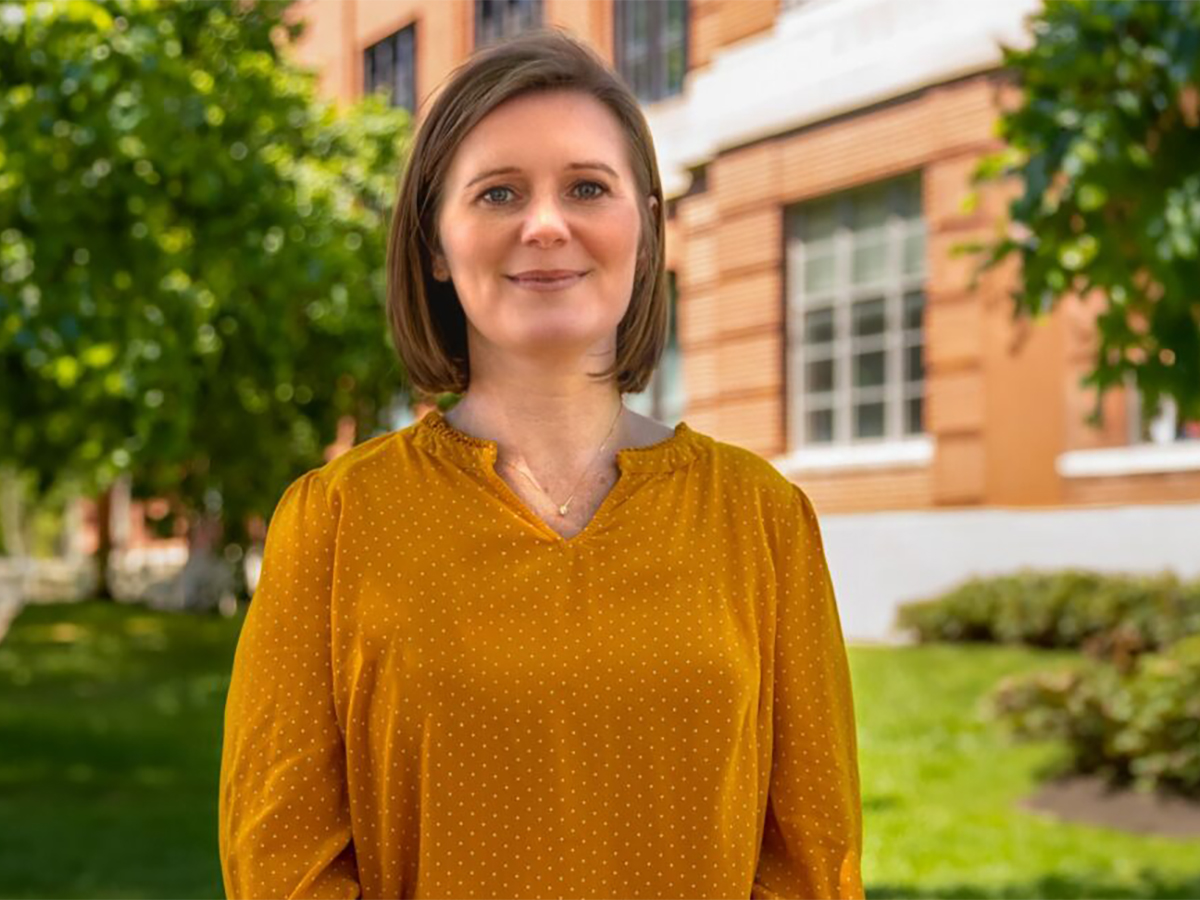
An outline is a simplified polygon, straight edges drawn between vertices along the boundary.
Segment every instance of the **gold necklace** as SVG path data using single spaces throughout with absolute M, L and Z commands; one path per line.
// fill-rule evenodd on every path
M 580 476 L 575 485 L 576 490 L 579 483 L 606 445 L 624 408 L 620 403 L 617 414 L 614 419 L 608 434 L 593 458 Z M 553 503 L 553 499 L 537 482 L 530 473 L 518 468 L 513 464 L 507 461 L 503 461 L 505 465 L 523 475 L 534 484 L 537 489 Z M 570 496 L 562 505 L 554 504 L 558 509 L 560 516 L 566 516 L 569 506 L 575 495 L 574 489 Z

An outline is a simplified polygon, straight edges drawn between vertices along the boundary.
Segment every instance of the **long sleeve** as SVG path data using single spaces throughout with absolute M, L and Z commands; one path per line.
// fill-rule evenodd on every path
M 219 851 L 225 890 L 229 898 L 360 897 L 361 892 L 351 828 L 344 743 L 334 708 L 331 645 L 331 594 L 337 520 L 315 469 L 292 483 L 279 502 L 268 531 L 260 579 L 239 637 L 225 710 L 219 801 Z
M 773 746 L 767 810 L 752 898 L 864 898 L 861 873 L 862 821 L 855 719 L 848 662 L 834 593 L 815 511 L 803 491 L 793 484 L 792 501 L 776 564 L 778 583 L 773 708 Z

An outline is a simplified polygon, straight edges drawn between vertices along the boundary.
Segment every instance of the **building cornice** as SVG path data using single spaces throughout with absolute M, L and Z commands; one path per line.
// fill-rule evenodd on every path
M 686 193 L 692 179 L 688 169 L 704 165 L 722 152 L 935 85 L 997 67 L 1001 61 L 1001 43 L 1020 47 L 1028 43 L 1024 18 L 1041 7 L 1041 0 L 991 0 L 983 4 L 955 0 L 811 0 L 781 11 L 771 31 L 717 51 L 709 65 L 688 75 L 683 94 L 647 105 L 646 113 L 656 144 L 665 198 L 672 199 Z

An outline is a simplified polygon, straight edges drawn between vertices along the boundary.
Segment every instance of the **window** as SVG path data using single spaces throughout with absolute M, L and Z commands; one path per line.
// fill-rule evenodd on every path
M 626 405 L 634 411 L 673 426 L 682 418 L 686 400 L 683 376 L 682 359 L 678 337 L 677 320 L 677 295 L 675 272 L 668 270 L 669 323 L 667 342 L 659 364 L 646 387 L 641 393 L 625 395 Z
M 648 103 L 681 93 L 687 68 L 688 0 L 614 0 L 614 55 L 617 69 L 641 102 Z
M 925 266 L 925 226 L 921 211 L 921 180 L 917 174 L 794 206 L 787 214 L 788 375 L 790 435 L 793 446 L 875 443 L 898 440 L 923 434 Z
M 404 108 L 413 114 L 416 106 L 415 73 L 415 24 L 407 26 L 366 49 L 364 56 L 365 92 L 370 93 L 380 90 L 387 92 L 391 105 Z
M 1175 399 L 1167 397 L 1162 398 L 1157 415 L 1148 415 L 1144 410 L 1144 406 L 1134 373 L 1127 373 L 1125 380 L 1129 412 L 1129 432 L 1128 437 L 1130 445 L 1147 444 L 1168 444 L 1190 440 L 1200 440 L 1200 421 L 1186 421 L 1179 416 Z
M 475 0 L 475 46 L 479 47 L 515 36 L 528 29 L 541 27 L 543 17 L 542 0 Z

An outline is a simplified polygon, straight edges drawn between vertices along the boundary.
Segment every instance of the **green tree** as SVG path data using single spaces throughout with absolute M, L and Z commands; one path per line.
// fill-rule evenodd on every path
M 1097 387 L 1097 404 L 1090 421 L 1099 420 L 1099 397 L 1133 374 L 1150 413 L 1158 411 L 1162 397 L 1173 397 L 1183 420 L 1200 419 L 1200 100 L 1200 3 L 1123 0 L 1051 0 L 1029 20 L 1034 41 L 1027 49 L 1003 48 L 1004 63 L 1019 89 L 1019 102 L 1001 115 L 998 132 L 1008 146 L 984 160 L 975 174 L 979 183 L 1016 176 L 1023 190 L 1011 203 L 1008 233 L 985 248 L 984 270 L 1015 254 L 1021 262 L 1021 285 L 1015 297 L 1017 314 L 1045 315 L 1065 296 L 1098 292 L 1106 301 L 1099 319 L 1095 366 L 1083 382 Z
M 269 513 L 287 481 L 321 461 L 342 417 L 353 416 L 359 436 L 379 432 L 403 379 L 382 314 L 386 224 L 410 128 L 407 114 L 374 96 L 347 108 L 318 99 L 315 74 L 291 63 L 287 51 L 303 29 L 286 14 L 290 2 L 75 1 L 66 3 L 0 3 L 0 435 L 0 463 L 35 472 L 41 492 L 67 479 L 99 492 L 128 472 L 137 496 L 163 496 L 204 535 L 207 519 L 222 516 L 227 543 L 244 547 L 246 518 Z

